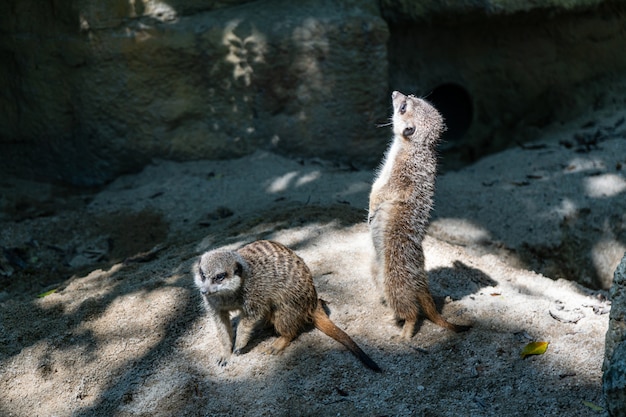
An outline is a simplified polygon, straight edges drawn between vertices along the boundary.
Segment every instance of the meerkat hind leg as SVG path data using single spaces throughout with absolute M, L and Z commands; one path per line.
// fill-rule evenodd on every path
M 274 342 L 271 346 L 264 351 L 264 353 L 272 355 L 276 355 L 281 353 L 291 342 L 294 339 L 292 338 L 280 335 Z
M 405 320 L 404 323 L 402 330 L 401 337 L 407 340 L 411 339 L 413 337 L 415 329 L 416 321 L 417 320 Z
M 265 353 L 274 355 L 279 354 L 285 349 L 298 334 L 298 328 L 294 328 L 293 322 L 297 324 L 298 320 L 294 321 L 296 312 L 275 312 L 272 322 L 279 337 L 265 352 Z
M 291 342 L 297 335 L 297 331 L 293 331 L 292 329 L 285 329 L 275 326 L 275 328 L 279 336 L 269 348 L 265 350 L 266 354 L 276 355 L 281 353 Z
M 470 326 L 457 325 L 449 322 L 437 311 L 434 301 L 430 293 L 423 293 L 418 295 L 418 301 L 421 308 L 425 316 L 434 323 L 444 328 L 451 330 L 455 332 L 461 332 L 469 330 Z

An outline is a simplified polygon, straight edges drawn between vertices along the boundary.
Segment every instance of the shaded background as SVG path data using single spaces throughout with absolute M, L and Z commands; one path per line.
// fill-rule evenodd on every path
M 590 109 L 624 105 L 626 64 L 626 22 L 624 1 L 581 0 L 416 2 L 383 0 L 307 1 L 61 0 L 43 3 L 33 0 L 6 0 L 0 6 L 0 159 L 3 172 L 82 185 L 103 184 L 122 172 L 137 171 L 155 157 L 180 160 L 235 158 L 260 148 L 291 156 L 315 156 L 370 168 L 378 162 L 388 140 L 388 132 L 375 126 L 386 121 L 390 113 L 389 93 L 395 89 L 429 98 L 443 112 L 448 124 L 443 162 L 445 169 L 457 168 L 488 153 L 533 139 L 541 128 L 556 121 L 566 121 Z

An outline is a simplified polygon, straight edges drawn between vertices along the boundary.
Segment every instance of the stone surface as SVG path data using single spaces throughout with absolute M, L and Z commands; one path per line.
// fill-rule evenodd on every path
M 388 117 L 388 96 L 393 88 L 427 97 L 443 112 L 450 130 L 446 133 L 445 168 L 454 169 L 518 142 L 532 141 L 549 123 L 566 121 L 589 109 L 626 107 L 626 54 L 615 54 L 626 42 L 626 1 L 589 0 L 486 0 L 408 2 L 364 0 L 323 1 L 179 0 L 62 0 L 44 3 L 34 0 L 8 0 L 0 3 L 0 168 L 1 172 L 87 185 L 105 183 L 121 173 L 138 170 L 153 158 L 188 160 L 200 158 L 234 158 L 261 148 L 292 156 L 314 156 L 346 162 L 361 167 L 374 167 L 387 142 L 387 133 L 375 127 Z
M 375 124 L 386 117 L 387 96 L 386 25 L 379 15 L 374 1 L 314 2 L 292 2 L 277 0 L 199 11 L 200 2 L 188 2 L 186 8 L 173 3 L 145 2 L 141 8 L 128 6 L 128 2 L 101 2 L 85 1 L 59 5 L 53 12 L 64 17 L 41 27 L 32 24 L 39 18 L 34 3 L 20 3 L 12 8 L 5 5 L 6 17 L 16 20 L 0 38 L 0 49 L 6 61 L 1 87 L 0 106 L 5 109 L 0 116 L 2 158 L 16 171 L 30 171 L 78 184 L 99 184 L 124 171 L 139 169 L 153 157 L 184 159 L 238 157 L 261 147 L 292 155 L 306 154 L 372 165 L 385 145 L 385 136 Z
M 612 303 L 608 330 L 606 334 L 603 384 L 603 389 L 610 415 L 614 417 L 621 416 L 626 416 L 626 253 L 615 273 L 610 295 Z
M 605 0 L 536 0 L 532 1 L 524 0 L 471 0 L 451 1 L 429 0 L 416 2 L 409 0 L 381 0 L 381 6 L 386 13 L 417 20 L 421 20 L 439 14 L 450 14 L 454 15 L 471 13 L 492 14 L 511 14 L 519 12 L 526 12 L 535 10 L 548 9 L 561 12 L 571 10 L 581 11 L 592 8 L 606 2 Z
M 432 2 L 388 2 L 389 6 L 383 8 L 383 14 L 390 23 L 389 57 L 390 85 L 397 89 L 414 92 L 433 101 L 444 114 L 450 130 L 446 135 L 445 153 L 459 159 L 457 164 L 447 161 L 449 167 L 457 168 L 486 154 L 501 150 L 516 143 L 532 141 L 549 123 L 569 121 L 592 108 L 624 107 L 626 94 L 626 54 L 615 54 L 626 42 L 626 2 L 613 3 L 593 1 L 564 2 L 550 1 L 529 2 L 525 1 L 480 1 Z M 583 14 L 569 9 L 576 7 L 590 6 Z M 402 7 L 417 9 L 412 12 L 394 13 Z M 541 5 L 555 9 L 548 14 Z M 413 13 L 422 16 L 411 18 Z M 492 12 L 503 8 L 501 13 Z
M 626 252 L 619 265 L 615 270 L 613 284 L 610 291 L 610 298 L 612 303 L 611 308 L 609 326 L 607 334 L 605 347 L 606 352 L 605 361 L 603 368 L 606 369 L 610 364 L 610 359 L 614 357 L 614 353 L 616 346 L 626 340 Z

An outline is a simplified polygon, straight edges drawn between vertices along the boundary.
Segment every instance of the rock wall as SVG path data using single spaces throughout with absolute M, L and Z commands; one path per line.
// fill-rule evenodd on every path
M 525 0 L 457 0 L 453 2 L 437 0 L 422 0 L 418 2 L 411 0 L 381 0 L 382 7 L 389 15 L 402 16 L 414 20 L 418 20 L 444 14 L 461 15 L 472 13 L 478 13 L 486 15 L 509 15 L 515 13 L 538 10 L 551 12 L 555 11 L 569 11 L 586 10 L 606 2 L 602 0 L 535 0 L 531 1 Z
M 159 1 L 131 2 L 119 0 L 46 3 L 47 10 L 38 10 L 38 1 L 4 3 L 2 27 L 10 28 L 0 37 L 0 54 L 5 67 L 0 104 L 5 110 L 0 116 L 1 152 L 15 171 L 80 184 L 100 184 L 127 170 L 138 169 L 154 157 L 176 159 L 219 158 L 238 157 L 261 147 L 295 155 L 306 154 L 360 164 L 375 164 L 385 146 L 387 135 L 375 127 L 381 116 L 385 117 L 388 96 L 386 46 L 388 31 L 374 1 L 317 1 L 209 2 L 205 10 L 201 1 Z
M 612 303 L 610 315 L 609 328 L 606 335 L 605 350 L 605 358 L 603 366 L 603 388 L 609 413 L 613 417 L 626 416 L 626 253 L 615 272 L 613 283 L 610 293 Z
M 549 124 L 567 121 L 589 110 L 612 106 L 623 108 L 626 104 L 626 54 L 615 54 L 626 46 L 626 18 L 624 2 L 576 1 L 504 1 L 414 2 L 395 0 L 383 0 L 384 17 L 390 22 L 390 85 L 403 90 L 419 92 L 435 103 L 443 111 L 450 128 L 447 134 L 447 165 L 455 167 L 509 146 L 533 140 Z
M 35 0 L 8 0 L 0 3 L 0 168 L 1 172 L 86 185 L 103 183 L 123 172 L 142 168 L 151 158 L 188 159 L 237 157 L 261 148 L 292 156 L 317 156 L 371 168 L 380 160 L 389 132 L 375 127 L 389 117 L 389 91 L 397 89 L 429 97 L 445 115 L 448 125 L 443 164 L 453 168 L 518 142 L 532 140 L 546 124 L 569 119 L 591 107 L 626 106 L 626 54 L 619 54 L 626 42 L 626 0 L 543 0 L 532 2 L 516 0 L 467 0 L 458 2 L 385 0 L 300 1 L 254 0 L 60 0 L 42 3 Z

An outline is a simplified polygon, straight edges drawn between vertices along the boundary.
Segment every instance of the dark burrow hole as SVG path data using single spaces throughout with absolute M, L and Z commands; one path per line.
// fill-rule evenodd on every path
M 473 118 L 473 107 L 471 98 L 467 90 L 458 84 L 450 83 L 446 83 L 438 86 L 427 96 L 427 100 L 437 108 L 444 118 L 447 126 L 447 129 L 442 138 L 446 141 L 457 141 L 461 140 L 471 125 Z

